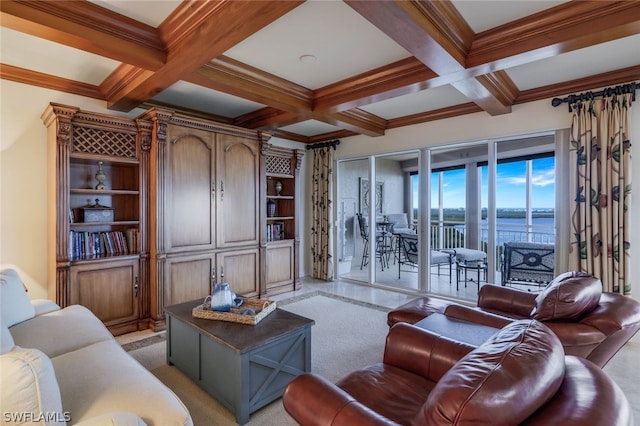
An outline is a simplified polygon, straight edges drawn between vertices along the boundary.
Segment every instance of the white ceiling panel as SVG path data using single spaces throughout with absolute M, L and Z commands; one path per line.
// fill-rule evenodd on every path
M 209 113 L 233 118 L 256 110 L 264 107 L 264 105 L 220 92 L 182 81 L 179 81 L 157 95 L 153 97 L 153 100 L 176 105 L 180 105 L 189 109 L 200 110 Z
M 0 41 L 1 45 L 0 58 L 2 63 L 76 81 L 96 85 L 101 84 L 103 80 L 115 70 L 120 63 L 116 61 L 26 34 L 3 27 L 0 30 Z M 13 46 L 21 46 L 14 50 Z
M 390 99 L 361 107 L 361 109 L 386 119 L 391 119 L 461 104 L 467 103 L 470 101 L 458 91 L 449 85 L 439 87 L 425 90 L 412 94 Z
M 144 23 L 153 27 L 158 27 L 183 0 L 93 0 L 89 1 L 112 11 Z
M 455 7 L 476 34 L 481 32 L 527 16 L 558 5 L 568 1 L 530 0 L 491 1 L 477 0 L 451 0 Z
M 324 1 L 310 0 L 242 42 L 227 51 L 225 55 L 310 89 L 316 89 L 329 84 L 410 56 L 410 54 L 341 1 Z M 302 63 L 299 58 L 307 54 L 316 56 L 315 63 Z
M 640 64 L 640 34 L 621 39 L 582 49 L 508 69 L 508 74 L 520 90 L 526 90 L 551 84 L 583 78 L 595 74 L 599 74 Z
M 341 130 L 339 127 L 335 126 L 315 120 L 308 120 L 302 122 L 287 126 L 280 129 L 282 130 L 294 133 L 300 134 L 306 136 L 313 136 L 318 134 L 322 134 L 336 131 Z

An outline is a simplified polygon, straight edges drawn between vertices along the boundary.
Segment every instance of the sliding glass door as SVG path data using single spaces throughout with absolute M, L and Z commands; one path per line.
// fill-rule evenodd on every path
M 554 243 L 555 183 L 554 134 L 526 138 L 481 142 L 338 161 L 337 245 L 338 273 L 343 278 L 475 301 L 480 285 L 500 284 L 504 244 L 511 241 Z
M 377 283 L 419 291 L 417 248 L 414 244 L 417 237 L 417 222 L 413 219 L 418 217 L 418 205 L 413 203 L 414 184 L 412 174 L 418 172 L 419 155 L 417 151 L 375 157 L 376 195 L 375 225 L 376 233 L 376 257 L 378 261 L 378 266 L 375 271 Z M 410 253 L 408 258 L 402 245 L 406 243 L 409 248 L 416 247 L 416 253 Z
M 338 236 L 337 240 L 338 276 L 365 282 L 370 282 L 368 244 L 369 246 L 369 233 L 367 224 L 365 223 L 367 215 L 360 215 L 367 210 L 369 171 L 369 158 L 350 160 L 338 162 L 338 186 L 337 222 Z

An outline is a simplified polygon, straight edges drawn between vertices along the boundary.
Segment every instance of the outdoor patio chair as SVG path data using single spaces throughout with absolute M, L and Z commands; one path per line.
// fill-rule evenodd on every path
M 418 236 L 414 233 L 404 233 L 402 234 L 398 234 L 399 253 L 398 260 L 398 279 L 401 275 L 401 268 L 403 264 L 409 265 L 413 267 L 418 267 L 418 261 L 419 252 L 418 245 Z M 442 251 L 435 250 L 431 250 L 431 257 L 430 262 L 432 267 L 437 265 L 438 269 L 438 275 L 440 275 L 440 265 L 449 265 L 449 281 L 451 284 L 453 255 Z
M 411 228 L 408 221 L 408 217 L 406 213 L 393 213 L 387 215 L 387 220 L 390 224 L 389 231 L 393 233 L 393 234 L 412 233 L 413 229 Z
M 505 242 L 504 247 L 502 270 L 502 286 L 514 284 L 532 285 L 543 287 L 553 280 L 554 276 L 554 267 L 555 249 L 553 244 L 549 244 L 528 242 Z
M 361 269 L 368 264 L 369 250 L 369 231 L 368 218 L 360 213 L 356 213 L 358 221 L 361 236 L 364 242 L 363 255 L 362 253 Z M 381 263 L 382 270 L 384 270 L 386 264 L 388 264 L 388 259 L 385 258 L 384 248 L 385 246 L 383 231 L 376 230 L 375 235 L 375 249 L 376 257 Z

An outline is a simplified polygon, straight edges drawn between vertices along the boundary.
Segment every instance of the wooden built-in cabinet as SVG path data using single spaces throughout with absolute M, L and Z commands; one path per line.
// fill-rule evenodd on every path
M 298 227 L 299 217 L 297 196 L 298 190 L 298 175 L 303 155 L 302 151 L 273 146 L 265 143 L 262 150 L 264 163 L 265 194 L 263 200 L 265 214 L 263 228 L 264 267 L 265 273 L 264 284 L 264 294 L 275 294 L 298 289 L 300 285 L 298 269 L 299 235 Z
M 148 311 L 149 283 L 147 274 L 141 273 L 146 267 L 148 256 L 146 241 L 146 162 L 150 145 L 143 143 L 143 136 L 150 131 L 151 125 L 137 121 L 84 112 L 76 108 L 51 103 L 42 115 L 48 137 L 48 233 L 49 297 L 62 306 L 81 304 L 90 308 L 116 335 L 149 327 L 145 315 Z M 85 221 L 84 209 L 97 203 L 112 210 L 112 214 L 99 221 Z M 104 188 L 96 189 L 98 182 L 95 176 L 100 166 L 105 174 Z
M 195 299 L 204 299 L 211 291 L 213 282 L 227 281 L 236 294 L 248 297 L 259 296 L 261 283 L 259 247 L 260 239 L 260 148 L 262 141 L 262 133 L 181 115 L 167 110 L 151 109 L 141 117 L 154 123 L 150 170 L 150 208 L 153 213 L 150 219 L 150 245 L 151 281 L 158 284 L 151 291 L 151 327 L 164 328 L 164 306 L 176 304 Z
M 216 281 L 227 281 L 238 296 L 259 297 L 294 289 L 298 286 L 297 176 L 302 156 L 302 152 L 270 146 L 262 133 L 176 113 L 170 110 L 152 108 L 134 120 L 81 111 L 74 107 L 50 104 L 42 116 L 48 131 L 49 247 L 50 297 L 62 306 L 80 304 L 90 308 L 115 335 L 146 328 L 161 329 L 165 327 L 164 306 L 207 297 Z M 104 220 L 84 220 L 84 209 L 97 205 L 104 208 Z M 267 218 L 266 200 L 275 201 L 277 213 Z M 98 167 L 105 175 L 104 188 L 96 189 Z M 275 181 L 282 182 L 282 191 L 276 193 Z

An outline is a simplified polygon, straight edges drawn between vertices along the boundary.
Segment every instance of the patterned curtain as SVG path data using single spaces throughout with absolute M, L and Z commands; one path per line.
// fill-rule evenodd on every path
M 603 290 L 627 295 L 631 293 L 630 272 L 629 210 L 631 199 L 631 146 L 629 130 L 629 111 L 631 107 L 632 94 L 626 94 L 603 99 L 582 101 L 571 106 L 573 111 L 571 131 L 570 164 L 570 178 L 575 197 L 571 212 L 570 269 L 591 273 L 602 280 Z
M 329 281 L 334 280 L 333 271 L 333 258 L 332 215 L 332 200 L 334 148 L 327 146 L 314 149 L 314 158 L 312 192 L 312 215 L 311 240 L 312 262 L 312 277 Z

